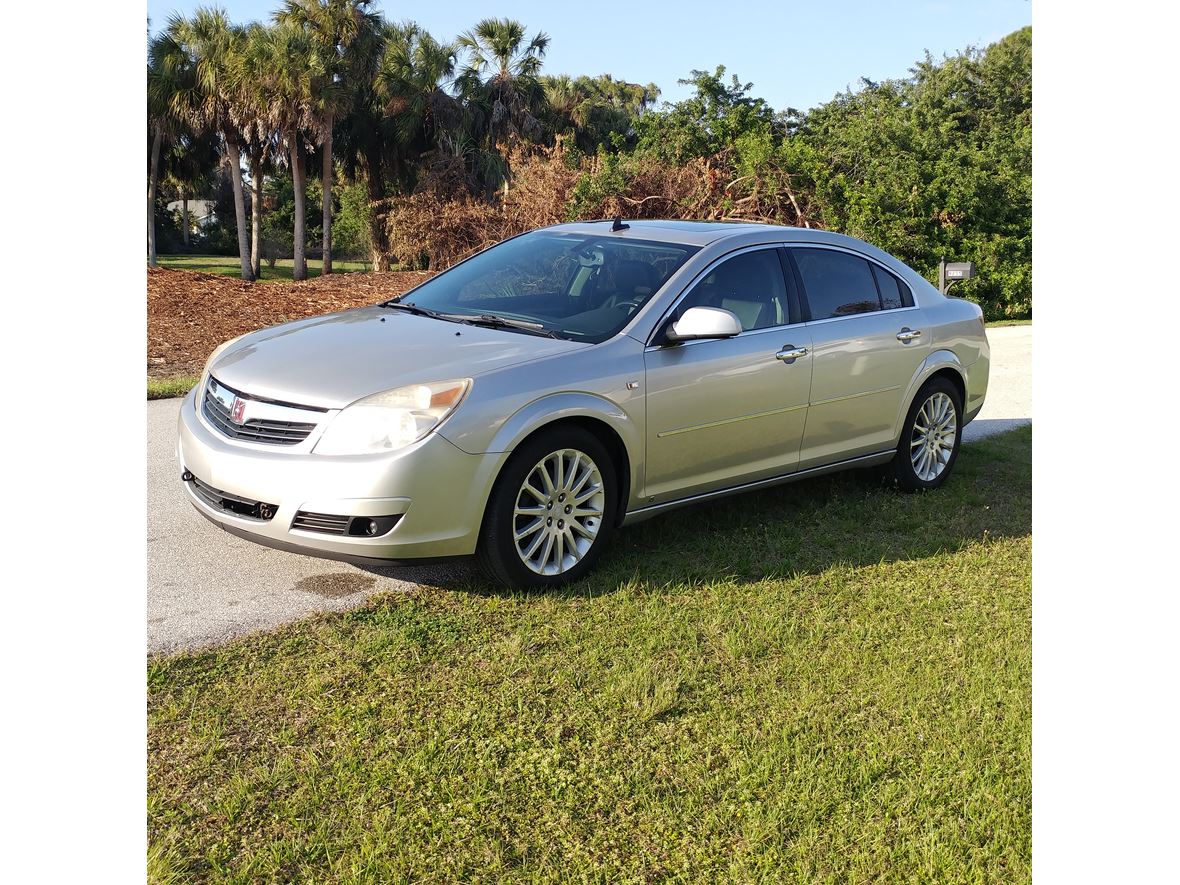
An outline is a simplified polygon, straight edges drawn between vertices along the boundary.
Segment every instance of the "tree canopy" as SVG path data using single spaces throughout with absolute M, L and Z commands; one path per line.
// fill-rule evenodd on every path
M 219 145 L 222 168 L 249 163 L 252 218 L 270 205 L 269 242 L 276 242 L 276 224 L 293 224 L 298 231 L 288 245 L 298 256 L 311 236 L 322 236 L 325 258 L 331 245 L 328 225 L 341 213 L 347 248 L 369 247 L 375 266 L 443 264 L 500 236 L 554 221 L 622 214 L 631 217 L 737 218 L 838 230 L 866 240 L 898 256 L 934 280 L 939 259 L 975 261 L 980 275 L 955 290 L 982 303 L 990 318 L 1031 315 L 1031 28 L 1022 29 L 987 47 L 918 60 L 904 79 L 868 80 L 807 112 L 774 108 L 722 65 L 689 71 L 690 96 L 656 106 L 660 89 L 607 75 L 544 74 L 549 36 L 516 20 L 488 17 L 452 40 L 439 40 L 412 22 L 388 23 L 367 0 L 284 0 L 269 23 L 241 27 L 210 8 L 172 19 L 149 51 L 149 122 L 165 148 L 152 153 L 152 200 L 161 171 L 166 189 L 209 180 L 210 137 Z M 305 219 L 302 204 L 309 189 L 324 201 L 323 225 Z M 229 228 L 245 224 L 240 169 L 234 182 L 238 210 L 219 222 Z M 254 245 L 237 236 L 246 274 L 246 252 L 259 249 L 257 219 Z

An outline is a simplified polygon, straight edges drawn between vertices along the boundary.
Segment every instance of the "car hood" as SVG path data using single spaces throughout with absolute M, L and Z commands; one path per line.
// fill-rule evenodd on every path
M 220 354 L 209 369 L 223 384 L 252 396 L 326 408 L 341 408 L 365 396 L 402 385 L 475 377 L 511 365 L 584 348 L 590 345 L 506 330 L 455 323 L 378 307 L 367 307 L 293 322 L 248 334 Z

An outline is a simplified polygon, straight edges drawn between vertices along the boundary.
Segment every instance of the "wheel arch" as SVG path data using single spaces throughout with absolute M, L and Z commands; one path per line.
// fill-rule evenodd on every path
M 580 393 L 563 393 L 543 397 L 522 408 L 499 428 L 489 447 L 490 451 L 513 452 L 537 436 L 565 426 L 576 426 L 592 434 L 609 452 L 616 475 L 618 502 L 616 524 L 620 523 L 627 510 L 632 489 L 639 487 L 640 478 L 637 474 L 642 464 L 643 440 L 642 431 L 624 410 L 616 404 L 596 395 Z M 498 483 L 508 459 L 498 469 L 494 483 Z
M 567 426 L 579 427 L 592 435 L 608 450 L 616 477 L 616 489 L 618 505 L 615 516 L 615 526 L 620 526 L 627 511 L 631 485 L 631 459 L 621 438 L 611 425 L 596 417 L 580 415 L 576 415 L 556 420 L 538 427 L 521 440 L 520 446 L 539 436 Z
M 916 373 L 902 402 L 902 408 L 896 420 L 894 434 L 895 444 L 899 441 L 905 419 L 917 395 L 923 386 L 935 377 L 946 377 L 955 387 L 959 395 L 961 409 L 966 410 L 967 392 L 967 383 L 963 366 L 955 353 L 949 350 L 937 350 L 929 354 Z

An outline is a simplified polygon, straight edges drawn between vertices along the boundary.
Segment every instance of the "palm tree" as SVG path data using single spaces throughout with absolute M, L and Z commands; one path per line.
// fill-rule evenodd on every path
M 388 252 L 381 208 L 385 198 L 385 170 L 389 146 L 395 137 L 393 125 L 384 113 L 382 103 L 377 92 L 377 78 L 390 36 L 397 31 L 394 27 L 382 22 L 380 27 L 361 36 L 351 47 L 354 64 L 348 82 L 350 92 L 348 114 L 340 118 L 336 126 L 339 139 L 334 146 L 342 160 L 346 177 L 353 181 L 357 180 L 359 170 L 364 169 L 370 206 L 370 235 L 371 257 L 375 271 L 389 271 Z
M 537 78 L 549 43 L 549 36 L 539 31 L 526 45 L 524 25 L 510 19 L 485 19 L 459 38 L 459 46 L 469 54 L 468 64 L 456 81 L 460 91 L 474 111 L 481 116 L 489 149 L 498 153 L 502 140 L 520 136 L 538 138 L 542 129 L 538 117 L 544 106 L 544 92 Z
M 316 63 L 323 74 L 315 82 L 314 111 L 322 164 L 323 200 L 323 220 L 322 273 L 332 273 L 331 249 L 333 153 L 333 129 L 336 118 L 346 112 L 352 94 L 347 82 L 350 77 L 364 74 L 354 68 L 371 60 L 365 53 L 354 53 L 353 47 L 359 43 L 362 48 L 369 48 L 366 37 L 377 32 L 381 26 L 381 15 L 369 11 L 373 0 L 285 0 L 284 5 L 274 16 L 277 23 L 302 29 L 309 39 Z
M 271 160 L 277 149 L 277 133 L 267 132 L 265 137 L 257 137 L 257 133 L 252 133 L 247 149 L 250 174 L 251 208 L 251 244 L 252 270 L 256 278 L 261 278 L 261 238 L 263 207 L 263 188 L 267 171 L 273 167 Z
M 277 24 L 270 27 L 255 25 L 250 28 L 245 52 L 241 54 L 238 76 L 242 83 L 249 83 L 248 104 L 256 126 L 267 125 L 273 128 L 286 151 L 294 188 L 294 235 L 293 280 L 307 279 L 306 249 L 306 133 L 316 127 L 315 101 L 316 83 L 325 75 L 305 29 L 289 24 Z
M 387 25 L 352 46 L 357 63 L 352 67 L 350 112 L 339 120 L 338 133 L 346 174 L 355 180 L 357 169 L 365 168 L 370 206 L 370 237 L 374 270 L 389 270 L 388 240 L 384 209 L 387 180 L 402 189 L 412 186 L 418 158 L 436 145 L 439 131 L 458 125 L 462 111 L 458 101 L 446 91 L 455 71 L 457 46 L 440 43 L 413 23 Z
M 594 78 L 581 76 L 575 80 L 566 75 L 541 77 L 540 82 L 544 90 L 547 104 L 546 124 L 554 136 L 573 136 L 576 146 L 588 153 L 594 153 L 600 145 L 611 145 L 616 135 L 627 137 L 633 135 L 633 123 L 651 106 L 660 91 L 654 84 L 643 86 L 613 79 L 608 73 Z
M 392 29 L 376 80 L 376 90 L 386 120 L 391 126 L 388 155 L 395 179 L 403 187 L 411 187 L 422 156 L 438 147 L 443 134 L 460 130 L 464 122 L 463 109 L 459 101 L 446 91 L 453 80 L 459 47 L 452 43 L 441 43 L 412 23 Z M 380 237 L 383 244 L 387 241 L 384 216 L 375 218 L 375 226 L 380 226 Z
M 454 75 L 458 51 L 458 45 L 440 43 L 428 33 L 412 24 L 397 29 L 388 46 L 377 76 L 377 91 L 384 104 L 384 111 L 396 124 L 400 144 L 407 147 L 418 141 L 421 151 L 433 147 L 439 128 L 457 125 L 460 115 L 460 106 L 447 92 L 445 86 L 450 83 Z
M 583 115 L 582 110 L 586 97 L 575 85 L 571 77 L 565 74 L 558 76 L 546 76 L 539 79 L 545 94 L 550 118 L 549 122 L 556 134 L 563 134 L 573 130 L 581 124 L 580 119 Z
M 173 100 L 175 95 L 187 87 L 186 81 L 191 80 L 192 72 L 189 59 L 166 31 L 149 42 L 147 74 L 148 123 L 151 137 L 148 196 L 148 250 L 149 266 L 157 267 L 157 256 L 155 232 L 155 202 L 159 179 L 161 151 L 165 137 L 173 140 L 181 124 L 179 119 L 173 112 Z
M 246 27 L 245 46 L 238 60 L 236 75 L 246 108 L 244 134 L 250 176 L 251 206 L 251 243 L 252 271 L 257 279 L 261 277 L 261 230 L 263 210 L 263 191 L 266 174 L 273 170 L 273 161 L 281 149 L 280 136 L 273 122 L 269 106 L 269 83 L 255 75 L 251 68 L 252 60 L 260 59 L 258 43 L 264 36 L 265 26 L 253 22 Z
M 167 51 L 180 53 L 168 63 L 175 70 L 191 67 L 192 77 L 176 83 L 170 99 L 170 109 L 174 115 L 197 131 L 215 132 L 219 136 L 225 163 L 229 166 L 234 195 L 238 242 L 242 279 L 249 281 L 254 279 L 247 233 L 240 152 L 245 144 L 243 130 L 248 121 L 247 107 L 236 72 L 245 44 L 245 30 L 231 24 L 224 10 L 199 7 L 190 20 L 176 14 L 171 17 L 165 32 Z
M 148 125 L 152 132 L 152 144 L 150 154 L 148 195 L 147 201 L 148 245 L 148 261 L 150 268 L 158 265 L 155 232 L 155 205 L 159 171 L 159 161 L 165 125 L 164 118 L 158 111 L 153 113 L 150 100 L 150 86 L 149 89 L 149 104 Z M 149 69 L 149 84 L 151 79 L 151 74 Z

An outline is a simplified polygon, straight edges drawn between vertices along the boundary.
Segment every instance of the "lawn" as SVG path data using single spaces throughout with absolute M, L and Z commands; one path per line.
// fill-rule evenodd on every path
M 148 868 L 153 881 L 501 881 L 1028 882 L 1031 857 L 1031 429 L 1025 428 L 965 447 L 952 480 L 938 493 L 901 495 L 860 474 L 826 477 L 671 514 L 621 532 L 596 575 L 560 593 L 526 594 L 493 590 L 472 574 L 455 585 L 380 598 L 349 614 L 326 615 L 210 651 L 148 661 Z
M 240 259 L 235 256 L 162 255 L 157 257 L 159 266 L 169 268 L 235 277 L 240 277 L 241 271 Z M 292 259 L 279 259 L 274 267 L 270 267 L 265 261 L 262 262 L 260 281 L 264 282 L 293 280 Z M 333 272 L 344 272 L 369 271 L 371 266 L 369 262 L 355 261 L 342 261 L 338 259 L 333 261 Z M 308 278 L 321 276 L 322 261 L 310 258 L 307 262 L 308 268 Z
M 201 376 L 195 375 L 181 375 L 158 379 L 149 377 L 147 381 L 147 400 L 179 397 L 183 396 L 199 382 Z

